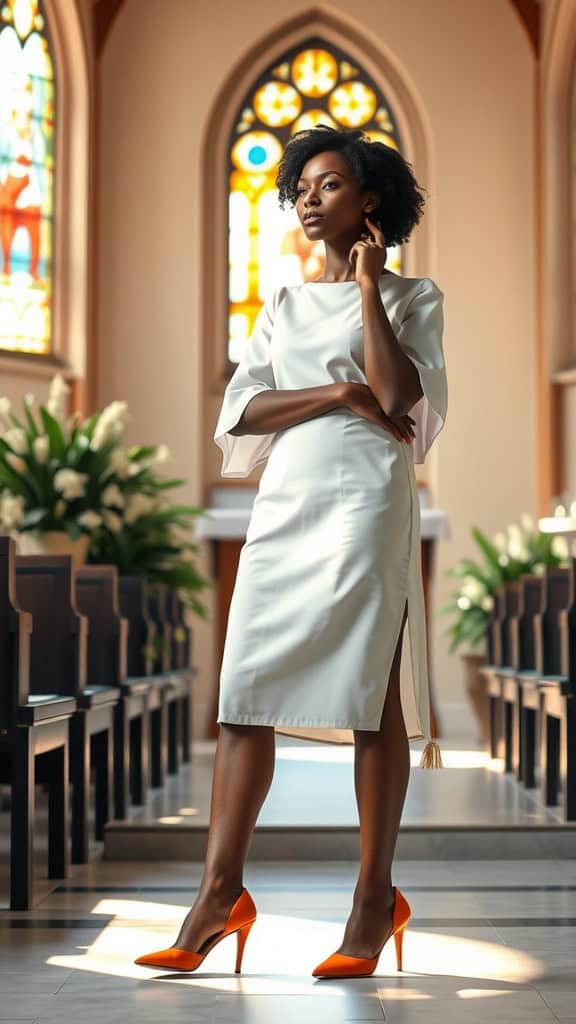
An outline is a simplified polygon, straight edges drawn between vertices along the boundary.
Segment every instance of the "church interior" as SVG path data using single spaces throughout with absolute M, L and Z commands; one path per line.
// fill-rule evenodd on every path
M 576 422 L 576 161 L 576 0 L 299 0 L 282 10 L 262 0 L 0 0 L 0 1022 L 283 1022 L 412 1021 L 576 1022 L 576 463 L 570 437 Z M 277 727 L 275 776 L 251 840 L 245 875 L 259 910 L 240 973 L 234 973 L 230 940 L 217 946 L 198 972 L 164 974 L 133 964 L 142 951 L 169 942 L 199 886 L 208 837 L 221 664 L 236 574 L 263 465 L 244 478 L 223 479 L 214 433 L 222 398 L 270 288 L 316 280 L 323 271 L 323 247 L 305 237 L 293 210 L 279 210 L 274 180 L 283 149 L 295 132 L 318 125 L 361 130 L 405 156 L 426 192 L 425 215 L 408 242 L 388 249 L 386 268 L 403 277 L 433 279 L 444 294 L 444 343 L 449 395 L 446 425 L 423 465 L 416 466 L 432 736 L 441 750 L 442 768 L 420 767 L 426 736 L 412 743 L 410 780 L 395 854 L 394 876 L 413 906 L 401 972 L 386 946 L 374 977 L 321 983 L 310 969 L 342 933 L 360 850 L 351 728 Z M 408 621 L 402 649 L 402 679 L 412 671 Z

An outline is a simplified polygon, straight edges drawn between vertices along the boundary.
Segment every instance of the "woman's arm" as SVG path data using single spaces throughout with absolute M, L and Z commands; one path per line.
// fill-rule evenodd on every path
M 362 302 L 365 372 L 368 384 L 385 412 L 391 417 L 398 417 L 407 414 L 423 394 L 418 372 L 412 361 L 402 350 L 397 340 L 383 305 L 377 283 L 367 278 L 362 278 L 360 285 Z
M 309 388 L 282 390 L 277 389 L 262 391 L 251 398 L 247 404 L 238 423 L 228 432 L 234 436 L 269 434 L 285 429 L 338 408 L 348 408 L 363 417 L 385 428 L 400 441 L 411 442 L 414 435 L 413 422 L 409 417 L 393 420 L 384 413 L 369 386 L 358 382 L 337 382 L 332 384 Z
M 337 383 L 310 388 L 281 390 L 277 389 L 263 391 L 253 397 L 247 404 L 237 425 L 229 431 L 233 435 L 239 436 L 246 435 L 268 434 L 287 428 L 346 405 L 346 391 L 344 385 Z
M 362 308 L 365 373 L 368 384 L 384 412 L 394 419 L 406 415 L 423 394 L 418 372 L 412 361 L 403 351 L 393 331 L 380 295 L 379 280 L 386 261 L 386 246 L 382 231 L 366 216 L 367 233 L 351 249 L 349 258 L 354 267 L 356 280 L 360 287 Z

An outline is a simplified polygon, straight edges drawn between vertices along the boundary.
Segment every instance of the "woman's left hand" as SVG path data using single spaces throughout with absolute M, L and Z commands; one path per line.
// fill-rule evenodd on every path
M 353 245 L 349 254 L 349 261 L 354 269 L 356 282 L 360 284 L 365 280 L 377 283 L 385 267 L 387 254 L 384 236 L 380 229 L 365 216 L 367 230 L 363 238 Z

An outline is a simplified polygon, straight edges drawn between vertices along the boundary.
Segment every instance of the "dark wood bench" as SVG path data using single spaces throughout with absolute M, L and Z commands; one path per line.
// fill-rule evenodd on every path
M 149 614 L 148 583 L 139 577 L 119 576 L 118 581 L 118 596 L 120 613 L 128 622 L 127 677 L 122 686 L 122 700 L 119 710 L 117 737 L 117 755 L 115 759 L 115 818 L 120 819 L 127 817 L 130 796 L 134 805 L 143 805 L 149 786 L 158 787 L 163 784 L 167 765 L 167 716 L 163 692 L 164 686 L 161 676 L 155 674 L 157 634 L 157 626 Z
M 69 724 L 77 706 L 73 693 L 64 693 L 57 679 L 44 672 L 34 678 L 37 663 L 31 653 L 31 640 L 37 627 L 30 613 L 20 606 L 16 590 L 14 541 L 0 536 L 0 780 L 11 787 L 10 904 L 11 910 L 29 910 L 33 904 L 33 849 L 35 802 L 35 783 L 44 783 L 48 788 L 48 877 L 67 878 L 69 870 Z M 46 655 L 49 664 L 53 664 L 49 650 Z
M 99 840 L 104 839 L 104 828 L 111 815 L 111 803 L 114 775 L 114 735 L 118 708 L 121 698 L 121 688 L 126 678 L 128 629 L 128 622 L 120 617 L 118 604 L 117 569 L 113 566 L 82 566 L 76 573 L 76 600 L 80 612 L 88 618 L 90 624 L 87 651 L 87 676 L 89 685 L 80 699 L 80 706 L 92 713 L 81 718 L 82 731 L 89 730 L 95 767 L 95 837 Z M 83 771 L 82 803 L 86 811 L 88 804 L 88 773 Z M 79 727 L 77 741 L 79 751 L 86 749 Z
M 170 731 L 173 726 L 168 706 L 167 695 L 168 674 L 170 659 L 171 629 L 166 617 L 165 608 L 165 590 L 161 585 L 147 582 L 145 594 L 146 615 L 154 627 L 151 671 L 156 680 L 155 703 L 150 715 L 151 741 L 156 754 L 151 769 L 151 782 L 153 787 L 160 787 L 164 785 L 166 775 L 169 769 L 169 761 Z
M 174 608 L 172 592 L 162 584 L 150 584 L 148 590 L 148 605 L 149 615 L 156 626 L 156 655 L 154 669 L 161 680 L 164 706 L 166 737 L 166 758 L 164 765 L 169 775 L 177 774 L 180 761 L 182 741 L 183 717 L 186 712 L 186 703 L 190 714 L 191 686 L 190 674 L 174 665 L 174 657 L 184 657 L 186 647 L 186 637 L 181 635 L 181 624 L 174 621 Z
M 95 786 L 95 827 L 97 837 L 102 839 L 110 786 L 110 764 L 108 752 L 112 745 L 114 711 L 120 697 L 115 676 L 109 678 L 97 662 L 109 660 L 110 652 L 103 649 L 95 656 L 96 645 L 103 645 L 103 636 L 94 607 L 84 594 L 83 601 L 95 617 L 95 637 L 90 639 L 91 617 L 83 612 L 77 591 L 77 575 L 71 556 L 65 555 L 16 557 L 16 590 L 21 606 L 32 613 L 34 625 L 31 641 L 31 687 L 34 692 L 47 692 L 49 687 L 60 695 L 73 697 L 77 704 L 70 722 L 70 781 L 72 785 L 72 862 L 85 863 L 89 858 L 89 787 L 92 774 Z M 94 666 L 95 678 L 89 670 Z
M 515 648 L 512 661 L 517 665 L 516 680 L 518 688 L 519 734 L 519 746 L 520 750 L 519 763 L 520 778 L 524 786 L 531 788 L 536 787 L 536 773 L 539 761 L 538 755 L 539 747 L 537 740 L 540 726 L 540 700 L 538 688 L 534 685 L 538 675 L 536 665 L 535 623 L 543 604 L 544 581 L 540 575 L 526 574 L 520 579 L 520 604 L 518 616 L 514 623 L 515 630 L 512 641 Z
M 186 620 L 186 610 L 183 602 L 175 591 L 169 591 L 167 595 L 167 612 L 171 625 L 171 673 L 177 673 L 182 678 L 183 684 L 181 702 L 181 730 L 182 760 L 185 764 L 191 761 L 191 746 L 193 703 L 193 687 L 197 669 L 193 664 L 193 639 L 192 630 Z
M 564 799 L 564 816 L 566 820 L 576 820 L 576 666 L 574 654 L 575 602 L 575 585 L 574 576 L 576 565 L 573 559 L 569 567 L 547 567 L 544 577 L 543 607 L 535 622 L 536 662 L 539 677 L 531 689 L 537 688 L 541 720 L 540 737 L 543 797 L 548 806 L 558 805 L 561 791 Z
M 518 667 L 518 652 L 516 640 L 518 633 L 518 616 L 520 608 L 520 581 L 511 581 L 504 584 L 503 605 L 503 613 L 499 621 L 500 629 L 501 657 L 503 664 L 495 670 L 495 675 L 499 681 L 503 716 L 503 736 L 504 770 L 508 773 L 514 773 L 520 778 L 520 703 L 521 697 L 516 678 L 516 671 Z
M 509 635 L 506 625 L 507 606 L 505 585 L 501 585 L 494 593 L 494 603 L 488 626 L 488 661 L 479 670 L 485 679 L 489 710 L 489 730 L 490 734 L 489 753 L 492 758 L 504 758 L 505 735 L 504 720 L 504 706 L 501 679 L 498 671 L 508 663 L 508 645 Z

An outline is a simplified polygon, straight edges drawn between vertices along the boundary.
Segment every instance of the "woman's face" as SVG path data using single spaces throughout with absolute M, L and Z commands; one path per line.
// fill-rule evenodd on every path
M 308 239 L 328 241 L 342 236 L 361 235 L 365 229 L 364 214 L 371 205 L 368 193 L 362 192 L 352 170 L 344 158 L 337 152 L 326 151 L 312 157 L 304 166 L 297 184 L 296 211 Z

